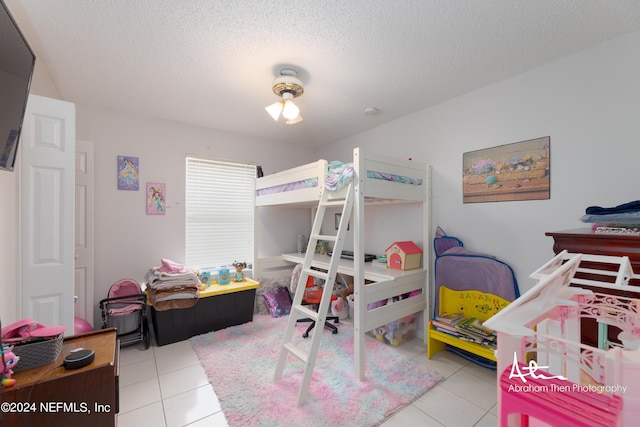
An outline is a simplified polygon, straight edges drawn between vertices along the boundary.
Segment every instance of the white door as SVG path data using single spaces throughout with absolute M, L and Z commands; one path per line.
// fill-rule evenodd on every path
M 20 315 L 22 319 L 28 317 L 48 325 L 66 325 L 66 335 L 73 335 L 74 315 L 73 299 L 74 295 L 74 246 L 74 169 L 75 147 L 75 104 L 30 94 L 20 142 L 20 192 L 19 230 Z
M 94 227 L 93 171 L 93 142 L 77 140 L 75 151 L 75 247 L 74 284 L 76 300 L 74 312 L 76 316 L 86 320 L 93 325 L 94 319 Z

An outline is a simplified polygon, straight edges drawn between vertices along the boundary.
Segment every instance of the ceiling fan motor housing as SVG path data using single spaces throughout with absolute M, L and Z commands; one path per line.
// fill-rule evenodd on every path
M 293 98 L 297 97 L 303 94 L 304 88 L 301 80 L 297 76 L 295 72 L 288 70 L 282 70 L 280 76 L 276 77 L 273 81 L 272 90 L 276 95 L 281 96 L 286 93 L 290 93 Z

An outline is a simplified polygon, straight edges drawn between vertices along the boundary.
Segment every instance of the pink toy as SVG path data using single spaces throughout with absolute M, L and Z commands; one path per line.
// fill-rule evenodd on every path
M 537 425 L 541 422 L 556 426 L 631 427 L 638 425 L 640 393 L 640 333 L 636 324 L 640 302 L 640 290 L 635 286 L 629 286 L 629 279 L 640 277 L 633 273 L 629 258 L 585 254 L 573 254 L 563 251 L 531 275 L 537 282 L 531 289 L 485 322 L 485 326 L 498 332 L 498 404 L 500 427 Z M 598 332 L 598 346 L 584 341 L 582 331 L 583 320 L 614 326 L 621 331 L 617 336 L 621 343 L 609 341 L 607 327 Z M 588 280 L 575 273 L 589 272 Z
M 158 271 L 166 273 L 170 273 L 174 274 L 187 272 L 188 268 L 184 265 L 168 259 L 162 258 L 161 261 L 162 265 L 159 267 Z
M 331 304 L 331 314 L 338 317 L 341 320 L 347 319 L 349 316 L 349 310 L 348 306 L 346 302 L 343 298 L 338 297 L 336 300 L 332 300 L 330 304 Z
M 549 425 L 578 426 L 616 426 L 622 409 L 622 398 L 617 395 L 609 395 L 588 390 L 583 391 L 573 386 L 574 383 L 558 378 L 551 378 L 548 374 L 541 378 L 540 372 L 537 378 L 527 378 L 527 384 L 531 389 L 540 390 L 535 392 L 515 392 L 518 388 L 523 386 L 522 379 L 512 376 L 509 370 L 505 370 L 499 380 L 502 410 L 500 412 L 500 426 L 509 426 L 508 417 L 511 413 L 522 414 L 520 419 L 521 425 L 526 426 L 530 416 Z M 518 371 L 528 373 L 529 367 L 517 361 Z
M 11 324 L 3 327 L 1 331 L 1 336 L 4 343 L 16 343 L 34 338 L 53 338 L 64 332 L 66 328 L 65 326 L 47 326 L 34 320 L 29 318 L 25 318 Z
M 2 347 L 3 364 L 0 368 L 0 372 L 2 373 L 2 379 L 0 383 L 1 387 L 11 387 L 15 385 L 16 381 L 17 380 L 10 378 L 13 373 L 12 369 L 16 366 L 20 358 L 12 352 L 13 347 L 4 344 Z

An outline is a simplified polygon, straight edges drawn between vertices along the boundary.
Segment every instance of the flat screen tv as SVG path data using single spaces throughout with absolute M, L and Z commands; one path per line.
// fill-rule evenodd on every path
M 22 34 L 4 2 L 0 0 L 0 170 L 13 171 L 15 163 L 20 134 L 35 63 L 35 56 Z

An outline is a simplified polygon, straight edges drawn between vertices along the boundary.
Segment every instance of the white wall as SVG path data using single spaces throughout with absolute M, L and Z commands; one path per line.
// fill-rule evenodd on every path
M 515 271 L 522 292 L 534 284 L 527 276 L 553 255 L 551 237 L 545 237 L 545 232 L 586 226 L 578 220 L 587 206 L 613 206 L 640 198 L 638 187 L 640 150 L 640 55 L 640 32 L 636 32 L 466 95 L 336 143 L 319 151 L 320 158 L 348 160 L 351 148 L 359 146 L 400 157 L 433 164 L 433 196 L 431 234 L 438 224 L 449 234 L 461 238 L 468 249 L 494 255 L 510 264 Z M 462 204 L 462 154 L 466 152 L 550 135 L 551 155 L 551 200 Z
M 182 124 L 133 116 L 85 105 L 78 104 L 76 124 L 78 139 L 94 142 L 95 161 L 95 301 L 106 298 L 109 286 L 123 277 L 142 281 L 149 268 L 160 265 L 161 258 L 167 258 L 184 263 L 184 214 L 185 156 L 189 154 L 256 163 L 262 165 L 266 174 L 313 160 L 311 150 Z M 117 155 L 139 157 L 140 191 L 126 191 L 117 189 Z M 167 205 L 166 216 L 145 215 L 145 189 L 146 182 L 163 182 L 167 184 Z

